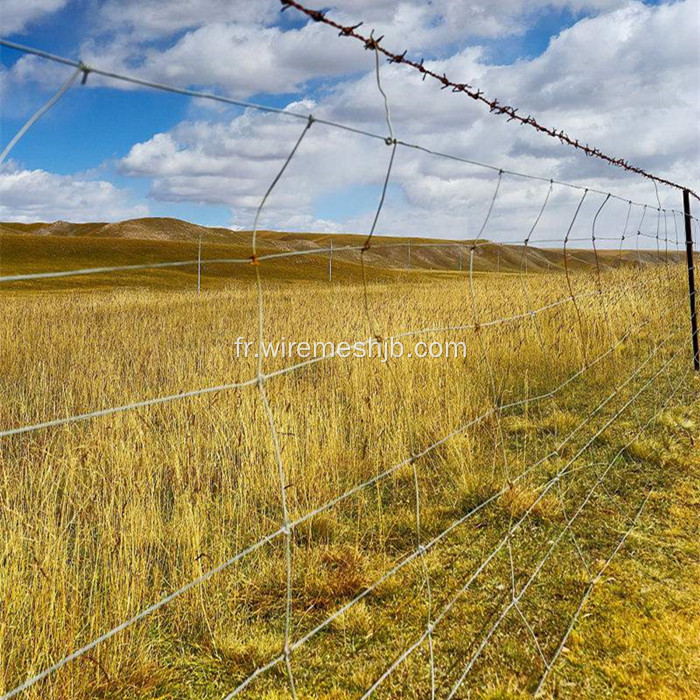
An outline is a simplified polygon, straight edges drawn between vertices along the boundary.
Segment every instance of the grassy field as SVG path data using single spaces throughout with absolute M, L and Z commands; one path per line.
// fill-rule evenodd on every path
M 260 388 L 254 384 L 0 438 L 0 692 L 10 689 L 268 534 L 277 533 L 268 543 L 71 662 L 24 693 L 27 698 L 220 698 L 281 653 L 285 642 L 287 541 L 291 555 L 290 641 L 296 643 L 289 662 L 299 698 L 358 698 L 413 644 L 416 649 L 377 687 L 378 698 L 447 696 L 474 658 L 456 698 L 530 697 L 586 591 L 650 495 L 638 522 L 593 591 L 544 687 L 545 697 L 695 698 L 700 692 L 698 520 L 700 470 L 698 380 L 690 370 L 685 271 L 674 263 L 574 269 L 568 279 L 557 265 L 525 274 L 508 262 L 498 274 L 487 256 L 474 275 L 458 271 L 453 250 L 450 268 L 406 270 L 373 259 L 363 285 L 358 257 L 336 258 L 332 283 L 327 280 L 328 257 L 322 254 L 261 263 L 265 340 L 351 341 L 404 334 L 403 341 L 461 341 L 466 357 L 378 360 L 333 357 L 268 379 L 264 385 L 279 446 L 279 461 Z M 256 376 L 256 359 L 236 356 L 236 338 L 257 339 L 258 305 L 254 266 L 204 266 L 203 292 L 197 295 L 191 268 L 5 284 L 0 292 L 0 431 L 166 395 L 245 381 Z M 194 242 L 35 237 L 23 231 L 3 234 L 2 274 L 180 258 L 196 251 Z M 292 698 L 283 660 L 252 680 L 240 697 Z M 289 540 L 280 532 L 284 501 L 292 522 L 368 481 L 373 482 L 295 526 Z M 296 356 L 263 359 L 265 374 L 302 361 Z M 207 243 L 204 254 L 214 257 L 220 246 L 245 254 L 244 239 L 238 244 Z M 369 587 L 373 590 L 314 634 L 316 628 Z M 482 570 L 481 564 L 519 521 L 519 527 Z M 420 644 L 429 616 L 435 628 Z M 482 649 L 481 642 L 511 605 Z

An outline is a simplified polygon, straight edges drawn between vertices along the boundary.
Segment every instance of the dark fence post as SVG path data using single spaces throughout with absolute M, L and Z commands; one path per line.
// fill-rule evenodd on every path
M 695 371 L 700 371 L 700 352 L 698 346 L 698 334 L 694 272 L 694 262 L 689 193 L 688 190 L 683 190 L 684 217 L 685 223 L 686 247 L 689 287 L 689 295 L 691 318 L 691 324 L 693 357 L 694 367 Z

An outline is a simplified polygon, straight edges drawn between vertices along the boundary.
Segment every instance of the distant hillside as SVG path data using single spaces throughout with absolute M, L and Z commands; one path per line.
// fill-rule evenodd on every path
M 152 240 L 196 241 L 201 234 L 203 240 L 211 242 L 230 242 L 237 234 L 229 229 L 205 227 L 174 218 L 158 217 L 131 219 L 113 223 L 98 222 L 90 223 L 74 223 L 63 221 L 56 221 L 52 223 L 0 223 L 0 232 L 46 236 L 78 236 L 120 238 Z
M 50 269 L 65 269 L 113 264 L 127 264 L 133 261 L 187 259 L 196 256 L 196 245 L 201 236 L 205 258 L 249 257 L 251 247 L 251 232 L 201 226 L 177 219 L 150 217 L 115 222 L 73 223 L 62 221 L 50 223 L 0 223 L 0 233 L 4 242 L 3 271 L 29 272 Z M 475 241 L 442 239 L 376 236 L 372 248 L 365 255 L 364 263 L 376 269 L 455 271 L 468 269 L 470 247 Z M 309 251 L 308 255 L 288 259 L 280 268 L 286 275 L 292 266 L 310 271 L 312 262 L 319 268 L 327 264 L 331 243 L 334 248 L 334 265 L 347 266 L 348 275 L 355 275 L 360 262 L 360 249 L 365 239 L 365 234 L 333 234 L 260 231 L 258 249 L 262 255 L 295 251 Z M 532 272 L 563 269 L 564 258 L 562 249 L 527 247 L 480 241 L 474 251 L 474 270 L 481 272 L 514 272 L 525 266 Z M 620 256 L 616 250 L 599 252 L 599 260 L 603 266 L 640 262 L 656 262 L 664 259 L 664 254 L 626 250 Z M 595 264 L 595 255 L 591 249 L 569 249 L 569 267 L 587 267 Z M 319 250 L 318 256 L 311 253 L 315 248 Z

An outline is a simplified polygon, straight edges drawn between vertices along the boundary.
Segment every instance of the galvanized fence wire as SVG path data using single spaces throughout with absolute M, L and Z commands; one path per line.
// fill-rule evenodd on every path
M 578 619 L 594 588 L 600 581 L 614 558 L 623 546 L 638 523 L 644 509 L 653 491 L 651 488 L 642 501 L 628 529 L 624 533 L 613 550 L 598 571 L 593 577 L 587 566 L 590 582 L 558 646 L 550 659 L 545 658 L 542 653 L 542 658 L 545 667 L 534 694 L 539 695 L 542 691 L 552 668 L 561 654 Z M 520 612 L 520 608 L 516 605 L 516 609 Z
M 391 116 L 391 110 L 389 100 L 382 86 L 379 53 L 375 47 L 375 76 L 377 88 L 382 97 L 383 101 L 388 132 L 386 143 L 392 147 L 383 186 L 371 228 L 361 254 L 362 277 L 365 318 L 372 335 L 380 338 L 376 319 L 370 311 L 367 272 L 365 268 L 365 254 L 371 247 L 372 239 L 384 205 L 387 189 L 390 181 L 396 150 L 396 138 Z M 414 528 L 416 551 L 419 555 L 422 587 L 425 592 L 426 613 L 425 628 L 428 636 L 430 684 L 430 692 L 431 700 L 435 700 L 436 686 L 434 651 L 431 631 L 432 623 L 432 595 L 431 580 L 425 557 L 426 550 L 422 543 L 421 517 L 421 495 L 417 461 L 411 460 L 414 496 Z M 412 421 L 408 408 L 403 385 L 395 373 L 393 365 L 390 361 L 387 366 L 398 401 L 399 411 L 409 427 L 408 445 L 412 454 L 417 451 L 416 439 L 412 429 Z
M 284 643 L 281 653 L 249 674 L 226 697 L 234 697 L 265 672 L 283 663 L 291 696 L 298 697 L 291 654 L 312 639 L 353 606 L 373 593 L 381 584 L 418 559 L 428 608 L 424 631 L 376 680 L 363 697 L 368 697 L 427 639 L 429 650 L 431 698 L 437 696 L 432 634 L 465 592 L 505 547 L 511 560 L 512 591 L 511 602 L 487 634 L 448 697 L 455 694 L 509 610 L 514 609 L 523 621 L 546 668 L 539 685 L 541 689 L 593 588 L 634 527 L 646 501 L 605 564 L 593 578 L 555 654 L 549 661 L 518 603 L 563 536 L 569 533 L 587 570 L 588 566 L 570 527 L 633 439 L 614 456 L 572 516 L 564 515 L 567 523 L 528 581 L 516 594 L 511 547 L 512 537 L 540 501 L 577 468 L 573 466 L 608 428 L 647 390 L 681 353 L 677 350 L 553 476 L 538 486 L 538 496 L 518 520 L 510 524 L 506 535 L 447 604 L 436 615 L 433 606 L 430 577 L 425 559 L 427 552 L 551 458 L 557 456 L 597 415 L 643 372 L 665 346 L 683 331 L 677 324 L 663 340 L 655 344 L 647 357 L 550 452 L 514 477 L 507 486 L 482 501 L 427 542 L 421 535 L 421 509 L 418 462 L 457 436 L 491 418 L 496 418 L 505 466 L 508 459 L 499 418 L 507 411 L 557 397 L 563 390 L 611 355 L 650 323 L 649 317 L 629 329 L 597 357 L 587 358 L 580 304 L 589 299 L 602 299 L 609 325 L 609 304 L 623 299 L 633 285 L 624 285 L 613 298 L 604 293 L 597 241 L 620 241 L 618 257 L 622 255 L 633 207 L 643 208 L 636 235 L 638 261 L 641 265 L 640 237 L 654 238 L 660 254 L 660 240 L 664 240 L 667 263 L 669 241 L 668 214 L 673 215 L 676 251 L 684 246 L 678 239 L 676 211 L 637 203 L 607 192 L 520 173 L 439 152 L 396 139 L 392 123 L 390 105 L 380 79 L 380 40 L 370 36 L 365 45 L 374 51 L 377 87 L 384 101 L 388 136 L 307 115 L 117 74 L 1 39 L 0 45 L 77 68 L 68 81 L 20 130 L 1 154 L 0 162 L 38 119 L 54 106 L 82 73 L 84 83 L 90 73 L 150 88 L 303 119 L 306 124 L 261 200 L 253 222 L 250 257 L 201 259 L 201 239 L 196 260 L 172 261 L 0 276 L 0 283 L 27 282 L 64 277 L 198 265 L 198 288 L 202 264 L 245 264 L 254 266 L 257 298 L 258 342 L 262 349 L 265 333 L 265 311 L 261 265 L 268 260 L 343 251 L 359 253 L 363 276 L 365 316 L 373 335 L 380 335 L 369 306 L 366 270 L 368 252 L 408 245 L 404 243 L 377 244 L 375 236 L 399 146 L 498 172 L 497 183 L 477 240 L 470 242 L 412 243 L 416 247 L 447 247 L 456 251 L 470 250 L 468 283 L 473 315 L 472 323 L 406 330 L 388 337 L 397 339 L 419 335 L 474 330 L 488 371 L 492 408 L 460 425 L 422 449 L 412 441 L 410 456 L 301 516 L 291 519 L 286 496 L 288 483 L 274 415 L 265 386 L 270 380 L 338 356 L 335 352 L 275 370 L 263 372 L 263 353 L 259 352 L 255 376 L 245 380 L 153 398 L 32 424 L 0 430 L 0 438 L 18 436 L 92 419 L 218 392 L 257 387 L 267 421 L 278 480 L 282 516 L 280 527 L 28 679 L 5 694 L 3 700 L 12 698 L 209 579 L 279 538 L 284 538 L 286 584 L 285 588 Z M 382 481 L 408 465 L 413 470 L 415 548 L 380 577 L 298 639 L 293 639 L 292 547 L 295 528 Z M 368 234 L 362 246 L 340 246 L 258 255 L 257 234 L 265 207 L 311 127 L 316 123 L 377 139 L 391 148 L 378 205 Z M 474 289 L 475 251 L 495 243 L 480 240 L 487 228 L 505 175 L 539 180 L 549 184 L 543 204 L 525 239 L 502 242 L 523 245 L 523 260 L 534 243 L 547 243 L 548 239 L 535 240 L 534 235 L 555 185 L 583 191 L 564 240 L 563 268 L 569 295 L 535 309 L 520 266 L 520 285 L 527 312 L 482 321 Z M 542 354 L 547 357 L 546 345 L 537 324 L 540 315 L 569 303 L 575 306 L 584 359 L 583 366 L 552 390 L 503 403 L 483 337 L 484 329 L 531 318 Z M 572 253 L 568 244 L 579 241 L 592 243 L 596 273 L 596 291 L 576 294 L 570 261 L 591 262 Z M 629 204 L 621 237 L 596 236 L 596 220 L 610 198 Z M 570 236 L 588 193 L 600 194 L 605 198 L 593 219 L 590 238 Z M 665 184 L 677 186 L 585 147 L 591 154 Z M 657 210 L 656 235 L 641 231 L 649 209 Z M 643 433 L 687 379 L 687 373 L 639 433 Z M 406 411 L 405 399 L 396 380 L 400 410 Z M 666 307 L 669 314 L 687 301 L 683 299 Z M 660 239 L 662 216 L 664 220 L 664 239 Z M 294 2 L 282 2 L 309 11 Z M 341 32 L 353 35 L 356 28 Z M 568 142 L 564 134 L 556 134 L 563 141 Z M 499 106 L 495 111 L 508 112 Z
M 315 357 L 255 376 L 242 381 L 201 388 L 137 401 L 126 404 L 68 416 L 47 421 L 0 430 L 0 438 L 25 434 L 139 409 L 226 391 L 239 390 L 256 385 L 262 377 L 263 382 L 308 368 L 313 365 L 339 357 L 337 350 L 333 349 L 323 356 Z M 478 327 L 483 328 L 498 326 L 526 319 L 533 319 L 542 314 L 572 302 L 571 295 L 533 310 L 511 316 L 493 319 L 480 323 Z M 426 334 L 433 334 L 463 330 L 475 330 L 478 324 L 472 323 L 457 326 L 429 327 L 396 333 L 388 338 L 399 340 L 403 338 Z M 578 299 L 598 297 L 597 291 L 577 295 Z M 617 300 L 630 293 L 630 289 L 622 289 L 614 298 Z M 348 342 L 361 342 L 359 338 Z
M 282 527 L 241 551 L 229 560 L 214 568 L 143 611 L 57 663 L 10 692 L 5 697 L 12 697 L 28 687 L 132 624 L 145 617 L 185 592 L 207 580 L 217 573 L 239 561 L 281 535 L 288 537 L 292 529 L 312 517 L 336 505 L 352 495 L 390 475 L 402 466 L 413 463 L 453 437 L 490 416 L 512 408 L 554 396 L 566 386 L 598 363 L 612 352 L 629 337 L 649 323 L 648 318 L 629 331 L 605 352 L 566 380 L 558 387 L 539 396 L 531 396 L 524 399 L 499 406 L 461 426 L 441 440 L 434 443 L 408 459 L 392 467 L 376 477 L 356 487 L 321 507 L 292 522 L 285 521 Z M 0 433 L 0 437 L 24 433 L 108 414 L 156 404 L 172 400 L 233 387 L 238 388 L 255 384 L 261 386 L 267 379 L 313 363 L 309 361 L 265 375 L 259 370 L 258 376 L 248 381 L 222 387 L 215 387 L 151 400 L 68 418 L 4 431 Z M 518 316 L 517 318 L 535 318 L 539 313 L 564 303 L 564 299 Z M 310 636 L 292 644 L 286 643 L 286 660 L 288 661 L 290 652 L 311 637 Z M 503 323 L 515 317 L 482 323 L 481 327 Z M 493 497 L 476 508 L 475 513 L 493 501 Z M 433 544 L 421 545 L 417 553 L 424 551 Z M 454 528 L 452 526 L 442 534 L 438 541 Z M 280 483 L 283 491 L 284 478 L 282 469 Z M 430 328 L 421 332 L 435 332 L 440 329 Z M 583 422 L 573 433 L 578 432 L 587 422 Z M 429 623 L 427 630 L 433 631 L 434 623 Z M 646 363 L 642 363 L 634 376 L 638 374 Z M 263 672 L 266 668 L 261 668 L 255 675 Z M 327 625 L 329 621 L 325 622 L 318 631 Z M 412 334 L 421 331 L 408 331 Z M 271 663 L 268 668 L 275 664 Z
M 45 59 L 52 62 L 74 67 L 83 72 L 83 83 L 91 73 L 112 80 L 130 83 L 142 87 L 230 105 L 304 120 L 308 120 L 309 115 L 294 111 L 237 99 L 212 93 L 184 88 L 173 85 L 151 81 L 131 75 L 104 70 L 95 65 L 88 65 L 83 62 L 57 55 L 37 48 L 0 38 L 0 46 Z M 546 177 L 518 171 L 480 162 L 475 160 L 425 147 L 425 146 L 396 139 L 396 146 L 419 150 L 428 154 L 510 175 L 521 178 L 551 183 L 574 189 L 583 190 L 584 186 L 569 183 Z M 386 136 L 381 134 L 347 124 L 314 116 L 314 120 L 320 124 L 377 140 L 386 141 Z M 589 191 L 604 195 L 609 192 L 589 187 Z M 627 202 L 628 198 L 610 193 L 611 197 Z M 377 43 L 379 52 L 383 54 L 383 49 Z
M 543 182 L 571 189 L 598 194 L 608 199 L 612 198 L 646 210 L 650 205 L 636 202 L 607 191 L 548 178 L 475 161 L 403 141 L 394 137 L 392 127 L 386 136 L 315 116 L 244 101 L 209 93 L 181 88 L 108 71 L 73 60 L 0 38 L 0 45 L 30 55 L 34 55 L 53 62 L 73 66 L 76 70 L 56 94 L 35 114 L 24 125 L 3 151 L 0 163 L 30 127 L 64 95 L 82 72 L 84 84 L 90 73 L 152 89 L 175 93 L 190 97 L 216 101 L 248 109 L 302 119 L 309 124 L 314 123 L 354 133 L 369 138 L 381 140 L 392 147 L 392 161 L 398 147 L 410 148 L 428 154 L 499 173 L 499 177 L 504 175 Z M 0 283 L 6 283 L 87 275 L 169 268 L 195 267 L 200 270 L 202 264 L 221 264 L 230 265 L 251 264 L 251 258 L 215 258 L 202 260 L 199 255 L 191 260 L 166 261 L 128 265 L 120 265 L 36 273 L 27 273 L 0 276 Z M 258 255 L 258 261 L 331 253 L 331 247 Z M 366 243 L 362 245 L 335 246 L 335 252 L 364 252 Z M 412 247 L 456 247 L 455 243 L 431 243 L 417 242 Z M 408 245 L 403 243 L 373 245 L 373 250 L 384 250 Z M 683 213 L 674 209 L 664 209 L 660 207 L 653 207 L 660 212 Z M 658 241 L 658 236 L 637 232 L 642 236 Z M 494 245 L 490 243 L 473 242 L 469 245 Z M 521 244 L 521 240 L 499 242 Z M 372 228 L 371 237 L 376 226 L 376 220 Z M 386 106 L 387 98 L 384 92 L 383 97 Z M 547 243 L 545 239 L 537 243 Z
M 500 551 L 507 547 L 513 534 L 517 531 L 537 505 L 554 486 L 567 475 L 570 467 L 594 442 L 601 434 L 621 416 L 624 412 L 654 381 L 671 363 L 678 354 L 676 351 L 672 356 L 604 425 L 540 490 L 538 495 L 525 512 L 509 529 L 507 533 L 499 543 L 483 561 L 465 583 L 434 618 L 432 630 L 440 624 L 475 581 L 495 558 Z M 392 663 L 362 697 L 368 697 L 414 652 L 424 643 L 426 637 L 424 633 L 412 644 Z M 447 697 L 452 697 L 463 682 L 476 660 L 507 613 L 502 613 L 497 622 L 482 641 L 478 649 L 462 675 Z M 537 566 L 530 580 L 506 609 L 510 610 L 522 597 L 529 584 L 541 570 L 555 547 L 551 546 L 546 556 Z M 579 507 L 571 521 L 575 519 L 588 501 L 602 479 L 599 479 Z M 635 440 L 631 440 L 609 463 L 604 473 L 607 474 L 622 453 Z M 555 541 L 557 544 L 567 529 L 568 525 Z M 684 375 L 679 385 L 687 379 L 688 371 Z M 558 454 L 557 450 L 552 454 Z
M 540 573 L 553 552 L 572 526 L 614 465 L 628 447 L 643 434 L 646 429 L 660 414 L 671 399 L 686 381 L 691 369 L 688 369 L 671 393 L 664 401 L 661 408 L 649 419 L 642 429 L 616 453 L 590 489 L 572 516 L 566 519 L 566 524 L 552 542 L 544 557 L 540 560 L 529 578 L 514 597 L 509 605 L 502 611 L 495 624 L 490 628 L 447 697 L 452 698 L 462 685 L 491 638 L 506 618 L 511 609 L 515 607 Z M 635 526 L 652 490 L 649 490 L 646 495 L 630 526 L 597 574 L 591 581 L 567 630 L 559 647 L 549 661 L 545 660 L 545 671 L 540 680 L 537 692 L 541 689 L 549 672 L 561 653 L 561 649 L 590 593 Z M 643 390 L 667 368 L 677 353 L 673 355 L 642 389 Z

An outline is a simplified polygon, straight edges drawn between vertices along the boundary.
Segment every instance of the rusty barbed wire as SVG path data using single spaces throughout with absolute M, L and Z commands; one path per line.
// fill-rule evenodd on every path
M 364 35 L 357 31 L 363 23 L 347 26 L 327 17 L 326 11 L 311 9 L 294 0 L 280 0 L 283 11 L 289 8 L 294 8 L 316 22 L 325 24 L 338 30 L 340 36 L 355 38 L 363 43 L 366 49 L 375 50 L 385 56 L 391 63 L 404 64 L 420 72 L 424 78 L 431 77 L 441 83 L 443 89 L 451 88 L 452 92 L 461 93 L 487 106 L 491 113 L 508 116 L 508 121 L 515 121 L 528 126 L 584 153 L 588 156 L 600 159 L 611 165 L 639 175 L 652 181 L 683 191 L 687 191 L 699 201 L 700 196 L 688 187 L 658 176 L 628 162 L 623 158 L 609 156 L 599 149 L 571 137 L 563 130 L 542 125 L 533 115 L 521 116 L 518 108 L 500 103 L 499 99 L 489 99 L 482 90 L 467 83 L 460 83 L 450 80 L 445 73 L 440 74 L 426 67 L 423 57 L 418 61 L 407 58 L 407 49 L 400 53 L 395 53 L 381 46 L 384 36 L 377 37 Z

